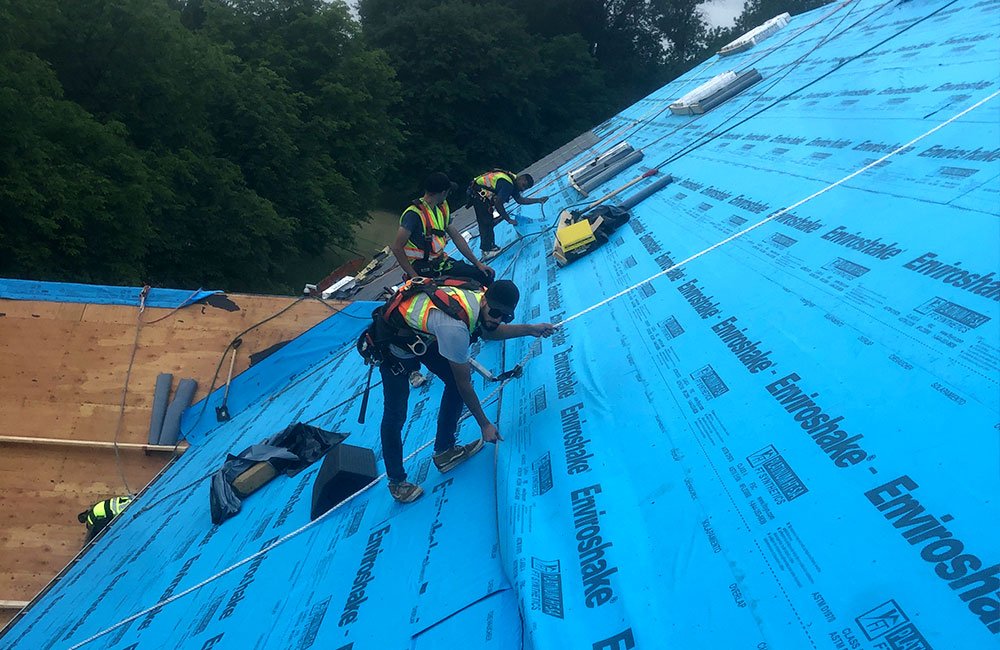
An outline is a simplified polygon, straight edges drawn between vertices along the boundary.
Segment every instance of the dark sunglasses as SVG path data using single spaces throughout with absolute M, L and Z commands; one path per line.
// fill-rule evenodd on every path
M 512 322 L 514 318 L 513 314 L 509 314 L 497 309 L 489 308 L 488 313 L 491 318 L 498 319 L 503 323 L 508 323 Z

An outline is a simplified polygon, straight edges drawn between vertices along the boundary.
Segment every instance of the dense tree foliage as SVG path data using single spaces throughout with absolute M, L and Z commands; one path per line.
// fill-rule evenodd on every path
M 0 114 L 6 126 L 0 137 L 0 275 L 114 283 L 147 281 L 168 286 L 216 285 L 235 290 L 284 290 L 274 279 L 300 256 L 321 253 L 331 242 L 349 243 L 353 226 L 367 218 L 386 167 L 397 154 L 401 133 L 388 109 L 398 100 L 398 88 L 384 55 L 365 47 L 345 6 L 320 2 L 245 1 L 226 3 L 216 0 L 169 4 L 164 0 L 36 0 L 4 3 L 0 5 L 4 34 L 0 44 Z
M 360 7 L 365 32 L 370 41 L 387 51 L 402 87 L 403 100 L 398 113 L 408 132 L 406 151 L 397 173 L 401 188 L 411 190 L 429 170 L 443 169 L 461 179 L 493 166 L 519 167 L 530 163 L 593 125 L 595 116 L 606 116 L 614 105 L 597 64 L 588 53 L 586 43 L 577 33 L 544 38 L 529 33 L 526 23 L 513 7 L 496 2 L 396 0 L 362 0 Z
M 704 51 L 708 30 L 694 0 L 359 0 L 363 29 L 370 42 L 388 52 L 404 92 L 399 115 L 410 134 L 398 175 L 409 179 L 432 167 L 445 169 L 462 179 L 491 166 L 521 167 L 539 158 L 689 68 Z
M 393 209 L 416 190 L 426 172 L 443 168 L 460 181 L 491 166 L 522 168 L 711 55 L 710 48 L 786 9 L 796 12 L 818 6 L 817 0 L 751 0 L 733 30 L 708 28 L 694 0 L 358 0 L 359 22 L 342 0 L 0 0 L 0 272 L 2 276 L 116 284 L 148 282 L 161 286 L 219 286 L 230 290 L 283 291 L 302 283 L 293 270 L 335 246 L 351 247 L 354 229 L 377 203 Z

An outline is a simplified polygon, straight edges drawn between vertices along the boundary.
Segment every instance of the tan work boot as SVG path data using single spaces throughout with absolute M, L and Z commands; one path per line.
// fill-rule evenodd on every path
M 397 483 L 390 482 L 388 487 L 391 495 L 397 502 L 404 503 L 409 503 L 414 501 L 423 494 L 423 489 L 418 485 L 406 481 L 402 481 Z
M 437 469 L 443 473 L 449 471 L 477 453 L 482 449 L 484 443 L 481 438 L 474 442 L 464 445 L 457 445 L 448 450 L 435 454 L 432 459 Z

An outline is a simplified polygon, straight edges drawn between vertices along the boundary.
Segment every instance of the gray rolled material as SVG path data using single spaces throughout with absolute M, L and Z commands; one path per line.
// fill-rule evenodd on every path
M 704 98 L 695 103 L 697 107 L 693 112 L 700 113 L 704 113 L 719 105 L 753 85 L 762 80 L 762 75 L 756 69 L 752 69 L 738 76 L 731 84 Z
M 168 373 L 162 373 L 157 376 L 154 392 L 148 438 L 148 444 L 158 444 L 168 403 L 170 390 L 172 383 L 172 374 Z
M 158 442 L 161 445 L 173 445 L 177 443 L 180 432 L 180 423 L 183 412 L 190 405 L 197 388 L 197 382 L 192 379 L 182 379 L 179 383 L 174 396 L 166 411 L 162 428 Z
M 668 174 L 657 179 L 623 201 L 619 207 L 625 210 L 629 210 L 650 196 L 673 182 L 673 177 Z
M 641 161 L 644 154 L 640 151 L 633 151 L 630 155 L 609 167 L 603 172 L 595 176 L 579 187 L 586 193 L 588 193 L 608 180 L 619 174 L 623 170 Z
M 623 159 L 634 151 L 631 146 L 626 145 L 622 149 L 611 154 L 604 154 L 603 159 L 592 161 L 585 169 L 574 176 L 574 180 L 578 186 L 588 182 L 595 176 L 617 162 Z

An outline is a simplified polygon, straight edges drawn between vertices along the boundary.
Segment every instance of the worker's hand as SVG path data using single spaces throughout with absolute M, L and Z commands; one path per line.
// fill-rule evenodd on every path
M 550 197 L 548 196 L 543 196 L 545 197 L 540 197 L 540 203 L 543 204 L 548 201 Z
M 496 427 L 492 423 L 488 422 L 481 427 L 482 433 L 482 438 L 484 442 L 495 443 L 503 440 L 503 438 Z
M 551 323 L 540 323 L 529 325 L 531 335 L 535 337 L 541 337 L 548 338 L 554 333 L 556 326 Z
M 476 265 L 479 270 L 488 276 L 491 280 L 495 278 L 496 274 L 493 268 L 480 261 Z

